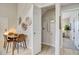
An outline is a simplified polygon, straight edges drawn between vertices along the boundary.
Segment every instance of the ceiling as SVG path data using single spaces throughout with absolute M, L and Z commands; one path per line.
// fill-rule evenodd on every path
M 33 4 L 41 8 L 43 8 L 53 5 L 51 6 L 55 6 L 55 3 L 35 3 Z M 63 6 L 69 5 L 72 4 L 76 4 L 74 3 L 60 3 L 62 7 Z
M 41 4 L 35 4 L 38 5 L 42 10 L 42 15 L 47 11 L 50 9 L 51 9 L 55 8 L 55 4 L 53 3 L 54 4 L 48 3 L 41 3 L 43 4 L 39 3 Z M 72 5 L 73 3 L 61 3 L 61 7 L 68 6 L 68 5 Z M 75 4 L 76 3 L 74 3 L 74 4 Z
M 49 5 L 51 6 L 43 7 L 42 10 L 42 15 L 50 9 L 55 9 L 55 5 Z
M 34 3 L 35 5 L 41 8 L 48 7 L 46 6 L 54 5 L 54 3 Z

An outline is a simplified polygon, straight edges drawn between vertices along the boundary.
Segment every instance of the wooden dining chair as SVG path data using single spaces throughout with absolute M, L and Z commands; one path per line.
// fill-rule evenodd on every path
M 28 35 L 23 34 L 19 34 L 19 35 L 16 40 L 17 43 L 18 45 L 17 44 L 18 48 L 17 52 L 19 53 L 19 49 L 20 45 L 18 43 L 23 44 L 23 47 L 24 49 L 27 48 L 26 42 L 27 36 Z

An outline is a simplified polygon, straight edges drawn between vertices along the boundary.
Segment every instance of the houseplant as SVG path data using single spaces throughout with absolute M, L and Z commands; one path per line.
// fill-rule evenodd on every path
M 70 36 L 68 35 L 70 30 L 70 25 L 68 24 L 67 23 L 64 27 L 65 32 L 65 36 L 68 37 Z

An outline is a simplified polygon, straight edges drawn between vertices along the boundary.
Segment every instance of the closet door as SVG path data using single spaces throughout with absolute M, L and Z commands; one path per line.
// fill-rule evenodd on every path
M 8 18 L 6 17 L 0 17 L 0 40 L 3 40 L 4 39 L 3 35 L 6 30 L 8 30 Z

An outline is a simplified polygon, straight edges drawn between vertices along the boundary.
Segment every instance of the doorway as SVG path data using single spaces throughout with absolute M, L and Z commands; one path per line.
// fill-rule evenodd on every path
M 68 55 L 75 55 L 79 54 L 79 49 L 78 48 L 79 42 L 78 33 L 79 25 L 78 27 L 79 23 L 79 16 L 78 15 L 79 11 L 77 10 L 65 10 L 67 11 L 63 11 L 61 16 L 62 22 L 62 31 L 63 37 L 62 35 L 63 43 L 63 53 L 61 54 Z
M 50 55 L 54 55 L 55 51 L 55 6 L 48 6 L 43 8 L 42 9 L 42 41 L 41 39 L 42 45 L 41 43 L 42 47 L 42 52 L 44 52 L 40 54 Z

